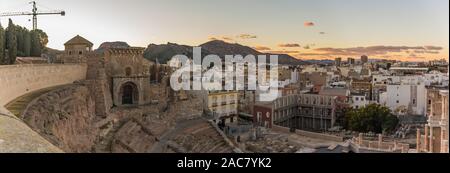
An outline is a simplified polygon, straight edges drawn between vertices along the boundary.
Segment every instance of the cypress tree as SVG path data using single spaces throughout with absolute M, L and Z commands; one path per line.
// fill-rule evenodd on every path
M 23 49 L 24 53 L 24 56 L 27 57 L 31 56 L 31 36 L 29 31 L 27 29 L 26 32 L 24 34 L 24 49 L 23 47 L 24 51 Z
M 24 38 L 25 28 L 18 26 L 16 26 L 16 30 L 17 46 L 17 54 L 18 56 L 22 56 L 23 58 L 24 54 Z
M 6 61 L 5 60 L 5 32 L 0 22 L 0 65 L 4 65 Z
M 38 57 L 40 57 L 42 52 L 42 47 L 39 35 L 36 31 L 32 31 L 31 34 L 31 56 Z
M 14 64 L 16 60 L 17 54 L 17 43 L 16 32 L 15 27 L 11 19 L 9 19 L 7 39 L 8 39 L 7 43 L 8 51 L 8 64 Z

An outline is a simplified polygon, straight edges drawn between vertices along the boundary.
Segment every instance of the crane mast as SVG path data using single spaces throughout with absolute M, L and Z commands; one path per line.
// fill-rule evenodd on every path
M 65 16 L 65 11 L 38 11 L 35 1 L 32 1 L 28 4 L 32 4 L 33 7 L 31 12 L 12 12 L 0 13 L 0 17 L 11 16 L 22 16 L 27 15 L 32 16 L 33 30 L 36 30 L 37 28 L 37 16 L 40 15 L 54 15 L 59 14 L 57 15 Z

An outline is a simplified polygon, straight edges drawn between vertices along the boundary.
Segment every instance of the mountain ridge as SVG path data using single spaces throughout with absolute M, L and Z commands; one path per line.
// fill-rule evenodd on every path
M 202 44 L 198 46 L 202 48 L 202 57 L 205 57 L 206 55 L 213 54 L 217 55 L 223 59 L 227 55 L 240 55 L 244 56 L 249 55 L 278 55 L 278 63 L 280 64 L 299 65 L 308 64 L 308 62 L 298 59 L 286 54 L 275 54 L 263 53 L 256 50 L 248 46 L 243 45 L 236 43 L 229 43 L 219 40 L 213 40 Z M 158 44 L 149 44 L 144 53 L 144 57 L 154 62 L 157 58 L 159 63 L 165 63 L 171 59 L 175 55 L 180 54 L 188 56 L 190 58 L 192 58 L 192 50 L 193 46 L 181 45 L 174 43 L 170 43 L 157 45 Z

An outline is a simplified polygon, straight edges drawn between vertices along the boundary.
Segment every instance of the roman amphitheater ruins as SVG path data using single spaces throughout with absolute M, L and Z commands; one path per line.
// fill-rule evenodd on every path
M 77 36 L 65 43 L 65 53 L 57 57 L 53 64 L 27 64 L 0 66 L 0 152 L 181 152 L 237 152 L 238 150 L 224 135 L 218 128 L 216 124 L 200 118 L 202 114 L 202 100 L 194 93 L 182 92 L 174 92 L 169 86 L 168 77 L 171 72 L 169 67 L 146 60 L 143 56 L 144 48 L 131 47 L 127 48 L 110 48 L 103 50 L 92 51 L 92 43 L 80 36 Z
M 238 111 L 225 119 L 205 110 L 215 107 L 233 105 L 235 109 L 248 109 L 254 106 L 254 95 L 249 93 L 227 92 L 208 93 L 200 91 L 174 91 L 169 85 L 169 79 L 174 69 L 162 64 L 144 59 L 144 48 L 134 47 L 109 47 L 93 50 L 93 43 L 80 36 L 76 36 L 64 44 L 66 49 L 48 63 L 8 65 L 0 65 L 0 152 L 27 152 L 124 153 L 213 153 L 248 152 L 252 153 L 289 152 L 303 153 L 324 152 L 409 152 L 409 145 L 385 140 L 380 134 L 377 138 L 370 134 L 361 134 L 348 140 L 334 134 L 318 133 L 296 129 L 287 128 L 282 115 L 295 111 L 300 103 L 296 95 L 283 97 L 271 103 L 255 107 L 266 115 L 264 121 L 272 121 L 269 115 L 274 114 L 276 119 L 269 129 L 251 123 L 253 118 L 251 114 Z M 335 121 L 332 114 L 331 119 L 318 122 L 317 127 L 328 127 Z M 335 110 L 334 103 L 329 102 L 327 109 Z M 235 106 L 242 103 L 249 103 L 253 106 L 246 106 Z M 243 115 L 246 123 L 232 123 L 241 121 Z M 223 127 L 227 118 L 231 122 Z M 227 114 L 229 109 L 222 109 Z

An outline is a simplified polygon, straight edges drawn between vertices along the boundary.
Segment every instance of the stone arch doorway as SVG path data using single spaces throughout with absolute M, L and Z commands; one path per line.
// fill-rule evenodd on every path
M 127 82 L 123 84 L 122 85 L 120 91 L 120 96 L 122 101 L 122 105 L 131 105 L 138 104 L 139 97 L 138 93 L 138 89 L 136 85 L 132 82 Z

